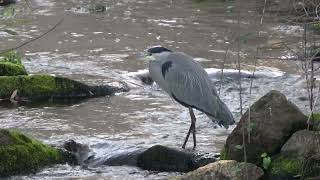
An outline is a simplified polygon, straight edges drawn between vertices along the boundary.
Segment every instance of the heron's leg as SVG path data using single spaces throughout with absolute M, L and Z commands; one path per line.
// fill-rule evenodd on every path
M 190 115 L 192 123 L 191 123 L 193 135 L 194 148 L 193 146 L 194 149 L 196 146 L 196 128 L 195 130 L 196 117 L 195 116 L 192 108 L 189 108 Z
M 192 121 L 186 137 L 184 142 L 182 148 L 185 149 L 186 144 L 189 138 L 190 132 L 191 134 L 192 126 Z
M 182 148 L 185 149 L 186 144 L 189 138 L 191 131 L 193 131 L 194 144 L 194 148 L 196 144 L 195 141 L 195 118 L 192 108 L 189 108 L 190 115 L 191 119 L 191 124 L 186 137 L 184 142 Z

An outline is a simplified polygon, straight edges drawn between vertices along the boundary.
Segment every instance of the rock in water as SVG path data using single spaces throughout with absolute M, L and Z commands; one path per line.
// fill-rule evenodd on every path
M 277 91 L 271 91 L 264 96 L 252 105 L 250 109 L 250 125 L 249 122 L 249 110 L 242 116 L 237 126 L 228 137 L 224 148 L 221 154 L 222 159 L 232 159 L 241 162 L 243 160 L 242 135 L 243 128 L 245 128 L 246 146 L 247 161 L 256 164 L 260 164 L 261 160 L 261 154 L 266 152 L 269 155 L 273 155 L 280 151 L 282 146 L 294 132 L 306 128 L 307 118 L 294 104 L 287 100 L 284 95 Z M 248 132 L 250 129 L 250 143 L 248 143 Z
M 159 145 L 157 145 L 150 148 L 142 153 L 138 156 L 138 166 L 142 168 L 147 170 L 164 171 L 173 171 L 186 172 L 190 171 L 194 169 L 194 165 L 192 159 L 192 154 L 181 151 L 163 146 Z
M 6 100 L 10 99 L 12 93 L 16 90 L 18 91 L 17 96 L 17 101 L 26 102 L 51 101 L 60 100 L 77 100 L 92 97 L 112 95 L 118 92 L 124 92 L 130 90 L 125 86 L 120 87 L 107 85 L 101 86 L 89 86 L 83 83 L 77 81 L 62 77 L 58 77 L 47 75 L 32 75 L 30 76 L 0 76 L 0 99 Z
M 34 173 L 44 167 L 56 164 L 61 163 L 69 162 L 70 158 L 67 154 L 55 148 L 45 145 L 22 134 L 17 132 L 0 129 L 0 177 L 3 177 L 23 174 Z
M 247 174 L 248 175 L 248 179 L 252 180 L 256 180 L 260 179 L 263 175 L 264 173 L 262 169 L 253 164 L 249 163 L 243 163 L 245 162 L 240 163 L 233 160 L 222 160 L 207 165 L 199 168 L 194 171 L 190 172 L 184 176 L 168 178 L 171 180 L 242 180 L 246 179 Z
M 76 160 L 74 164 L 77 164 L 82 165 L 87 163 L 87 161 L 88 161 L 94 157 L 94 155 L 90 150 L 88 145 L 78 143 L 73 140 L 68 140 L 63 144 L 63 148 L 69 153 L 72 154 L 75 159 Z
M 125 165 L 130 166 L 137 166 L 138 162 L 138 157 L 141 153 L 145 151 L 145 149 L 140 149 L 142 150 L 138 150 L 130 152 L 126 152 L 119 154 L 113 156 L 107 159 L 103 162 L 104 165 L 113 166 L 121 166 Z
M 319 132 L 306 130 L 302 130 L 293 134 L 292 136 L 285 144 L 281 149 L 281 153 L 276 155 L 272 159 L 272 161 L 270 170 L 269 179 L 293 179 L 293 177 L 300 176 L 306 178 L 320 176 L 320 136 Z
M 0 6 L 4 6 L 14 3 L 16 3 L 16 0 L 0 0 Z
M 175 149 L 167 147 L 160 145 L 156 145 L 139 154 L 137 158 L 137 165 L 143 169 L 149 170 L 160 171 L 168 171 L 183 172 L 187 172 L 195 169 L 199 167 L 216 161 L 215 157 L 210 157 L 203 155 L 195 155 L 194 153 Z

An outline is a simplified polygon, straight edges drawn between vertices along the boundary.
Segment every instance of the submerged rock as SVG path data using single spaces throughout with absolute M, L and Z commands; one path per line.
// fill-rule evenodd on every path
M 22 134 L 17 132 L 0 129 L 0 177 L 22 174 L 34 173 L 44 167 L 60 163 L 64 163 L 70 161 L 71 159 L 68 154 L 55 148 L 45 145 Z
M 188 174 L 178 177 L 173 177 L 168 179 L 173 180 L 210 180 L 242 180 L 246 179 L 247 175 L 250 180 L 256 180 L 260 179 L 263 175 L 264 173 L 262 169 L 253 164 L 249 163 L 243 163 L 245 162 L 240 163 L 236 161 L 232 160 L 222 160 L 207 165 L 199 168 L 194 171 L 188 173 Z
M 249 110 L 243 115 L 236 127 L 228 137 L 223 151 L 222 152 L 222 159 L 232 159 L 240 162 L 243 161 L 242 134 L 243 128 L 245 129 L 247 161 L 256 164 L 260 164 L 261 159 L 260 157 L 262 153 L 266 153 L 271 156 L 279 152 L 282 146 L 290 137 L 293 133 L 306 127 L 307 122 L 307 118 L 294 104 L 287 100 L 284 95 L 277 91 L 271 91 L 265 95 L 251 106 L 249 116 Z M 250 143 L 248 143 L 248 132 L 250 132 Z M 250 125 L 249 122 L 249 117 L 250 119 Z
M 300 177 L 311 177 L 320 176 L 320 136 L 319 132 L 306 130 L 302 130 L 293 134 L 292 136 L 285 144 L 281 149 L 281 153 L 273 157 L 270 170 L 270 175 L 269 175 L 271 179 L 288 179 L 299 176 Z
M 128 88 L 126 86 L 118 87 L 106 85 L 102 86 L 89 86 L 83 83 L 66 78 L 60 77 L 56 77 L 48 75 L 32 75 L 30 76 L 0 76 L 0 99 L 5 100 L 13 99 L 18 102 L 30 102 L 42 101 L 69 100 L 73 100 L 86 98 L 93 97 L 112 95 L 117 92 L 121 92 L 128 91 Z M 13 92 L 17 90 L 15 97 L 12 97 Z

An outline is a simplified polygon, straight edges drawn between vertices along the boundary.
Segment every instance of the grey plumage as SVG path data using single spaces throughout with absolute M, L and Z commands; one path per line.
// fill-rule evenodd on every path
M 149 69 L 150 75 L 155 82 L 172 97 L 181 104 L 185 106 L 189 106 L 203 112 L 208 115 L 208 117 L 220 125 L 222 125 L 227 128 L 227 127 L 235 122 L 231 113 L 227 107 L 221 100 L 218 95 L 208 75 L 198 62 L 194 61 L 192 57 L 180 52 L 165 52 L 163 53 L 154 55 L 155 60 L 149 62 Z M 168 68 L 164 77 L 162 71 L 162 66 L 170 61 L 172 66 Z
M 193 132 L 194 148 L 196 145 L 195 125 L 196 119 L 192 109 L 194 108 L 204 113 L 215 122 L 227 128 L 235 122 L 231 112 L 226 105 L 222 102 L 217 93 L 216 90 L 207 73 L 198 62 L 194 61 L 192 57 L 182 52 L 174 52 L 162 47 L 148 49 L 148 53 L 152 54 L 154 59 L 149 64 L 149 71 L 150 75 L 155 82 L 174 99 L 181 104 L 189 109 L 191 120 L 191 125 L 184 143 L 182 147 L 184 148 L 191 132 Z

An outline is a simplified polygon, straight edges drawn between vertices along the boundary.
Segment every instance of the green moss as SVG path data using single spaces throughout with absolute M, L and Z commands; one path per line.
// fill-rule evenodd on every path
M 294 175 L 299 174 L 300 170 L 300 165 L 301 165 L 299 160 L 290 158 L 282 157 L 284 156 L 280 156 L 273 160 L 272 161 L 271 167 L 271 171 L 274 175 L 275 174 L 283 173 L 290 174 Z
M 34 75 L 30 76 L 0 76 L 0 98 L 4 99 L 9 98 L 14 90 L 19 90 L 19 97 L 28 97 L 32 98 L 37 97 L 45 97 L 64 94 L 75 92 L 79 93 L 84 92 L 82 93 L 87 93 L 89 87 L 82 83 L 65 78 L 60 77 L 56 77 L 48 75 Z
M 228 160 L 229 159 L 225 148 L 223 148 L 220 153 L 220 160 Z
M 21 57 L 18 53 L 17 51 L 10 51 L 0 54 L 0 61 L 5 62 L 10 62 L 16 64 L 22 65 L 21 61 Z
M 0 54 L 0 76 L 10 76 L 23 75 L 27 75 L 27 73 L 24 67 L 21 62 L 21 56 L 16 52 L 18 51 L 10 51 Z
M 0 76 L 10 76 L 23 75 L 27 75 L 27 73 L 23 65 L 16 64 L 9 62 L 1 62 L 0 60 Z
M 320 113 L 318 112 L 315 113 L 314 112 L 312 116 L 313 120 L 318 121 L 320 121 Z
M 289 155 L 279 155 L 273 159 L 271 163 L 271 169 L 270 171 L 273 176 L 288 177 L 292 177 L 296 175 L 302 175 L 305 177 L 310 177 L 319 176 L 320 174 L 320 162 L 318 161 L 312 161 L 307 163 L 305 160 L 301 159 L 298 157 L 292 157 Z
M 35 172 L 41 168 L 41 167 L 59 163 L 63 161 L 63 157 L 61 153 L 56 149 L 49 146 L 45 145 L 22 134 L 14 131 L 10 131 L 1 129 L 0 132 L 0 176 L 9 176 L 18 174 L 22 174 Z M 3 139 L 8 139 L 5 143 Z

